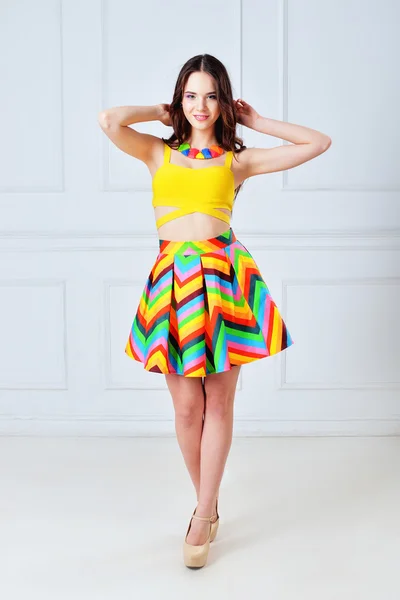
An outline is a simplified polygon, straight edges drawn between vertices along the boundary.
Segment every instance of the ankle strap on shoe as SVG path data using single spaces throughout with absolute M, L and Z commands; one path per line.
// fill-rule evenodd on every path
M 213 515 L 210 517 L 201 517 L 194 514 L 192 518 L 200 520 L 205 521 L 212 523 L 216 522 L 217 518 L 217 515 Z

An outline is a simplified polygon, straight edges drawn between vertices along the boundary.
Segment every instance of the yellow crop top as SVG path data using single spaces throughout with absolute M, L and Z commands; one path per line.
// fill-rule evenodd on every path
M 164 160 L 162 165 L 156 172 L 153 178 L 152 185 L 153 194 L 152 203 L 153 207 L 162 206 L 177 207 L 177 209 L 168 213 L 157 219 L 156 223 L 157 229 L 169 221 L 181 216 L 195 212 L 201 212 L 218 218 L 230 224 L 230 216 L 218 208 L 232 210 L 234 197 L 234 176 L 230 167 L 233 156 L 232 151 L 227 151 L 224 165 L 215 165 L 210 167 L 190 168 L 170 163 L 171 147 L 164 143 Z

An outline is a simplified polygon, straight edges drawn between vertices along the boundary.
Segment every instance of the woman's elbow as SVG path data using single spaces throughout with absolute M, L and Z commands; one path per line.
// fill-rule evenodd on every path
M 103 110 L 99 112 L 97 117 L 98 121 L 98 122 L 103 129 L 108 129 L 111 127 L 112 123 L 111 116 L 108 110 Z
M 328 136 L 324 136 L 324 138 L 321 145 L 322 151 L 324 152 L 329 149 L 330 145 L 331 147 L 332 142 L 331 138 Z

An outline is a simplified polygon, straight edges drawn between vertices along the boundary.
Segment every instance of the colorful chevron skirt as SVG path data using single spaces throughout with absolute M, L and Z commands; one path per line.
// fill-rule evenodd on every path
M 230 229 L 216 237 L 200 241 L 178 241 L 160 240 L 160 250 L 146 282 L 125 349 L 127 355 L 143 364 L 146 370 L 162 374 L 174 373 L 187 377 L 201 377 L 230 370 L 233 365 L 240 365 L 278 353 L 294 343 L 274 302 L 255 262 L 248 250 L 238 241 L 233 231 Z

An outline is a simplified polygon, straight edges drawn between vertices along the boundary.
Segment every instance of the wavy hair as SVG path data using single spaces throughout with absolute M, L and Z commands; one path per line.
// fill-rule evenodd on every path
M 221 113 L 215 123 L 215 134 L 218 144 L 226 151 L 232 150 L 234 154 L 239 153 L 246 148 L 241 138 L 237 137 L 236 132 L 237 116 L 233 98 L 231 82 L 226 67 L 215 57 L 209 54 L 202 54 L 191 57 L 182 67 L 178 76 L 169 110 L 173 132 L 169 138 L 162 138 L 165 143 L 178 147 L 189 139 L 192 127 L 184 114 L 181 104 L 186 83 L 190 75 L 195 72 L 207 72 L 215 81 L 217 99 Z M 235 199 L 243 183 L 235 189 Z

